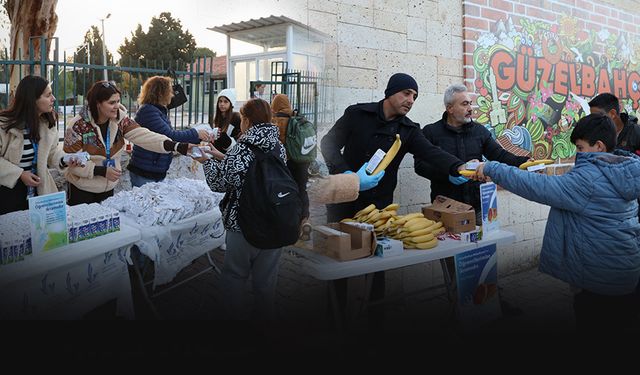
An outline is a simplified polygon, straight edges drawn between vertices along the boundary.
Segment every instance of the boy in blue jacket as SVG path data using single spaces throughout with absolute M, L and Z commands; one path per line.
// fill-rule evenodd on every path
M 476 179 L 483 180 L 487 177 L 506 189 L 526 199 L 551 206 L 545 231 L 540 258 L 539 270 L 568 283 L 576 292 L 573 305 L 577 328 L 581 331 L 604 330 L 611 332 L 624 332 L 631 328 L 638 315 L 640 296 L 636 290 L 640 277 L 640 229 L 637 200 L 640 195 L 640 161 L 631 154 L 621 150 L 612 151 L 617 143 L 615 126 L 609 118 L 601 114 L 591 114 L 578 121 L 571 135 L 571 141 L 576 145 L 577 151 L 574 169 L 560 176 L 532 173 L 496 162 L 489 162 L 479 166 Z

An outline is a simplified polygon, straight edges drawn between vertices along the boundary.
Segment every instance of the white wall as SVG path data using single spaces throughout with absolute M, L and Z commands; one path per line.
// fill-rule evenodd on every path
M 444 109 L 442 98 L 444 90 L 450 83 L 463 83 L 462 58 L 462 0 L 339 0 L 333 1 L 309 2 L 308 21 L 310 26 L 330 35 L 331 40 L 327 48 L 327 71 L 333 97 L 333 118 L 320 128 L 319 137 L 323 136 L 349 105 L 359 102 L 378 101 L 384 97 L 383 93 L 388 79 L 394 72 L 405 72 L 416 78 L 419 86 L 419 97 L 408 117 L 424 126 L 439 119 Z M 502 189 L 499 194 L 499 217 L 503 228 L 516 232 L 516 242 L 512 245 L 499 248 L 499 272 L 503 275 L 537 264 L 548 208 L 522 199 Z M 394 201 L 400 203 L 402 212 L 416 212 L 429 202 L 429 181 L 416 175 L 413 170 L 413 156 L 407 155 L 403 161 L 399 175 L 399 182 Z M 412 267 L 398 273 L 405 279 L 440 278 L 439 266 Z M 313 213 L 318 222 L 324 220 L 322 209 L 316 209 Z M 417 272 L 422 276 L 412 275 Z

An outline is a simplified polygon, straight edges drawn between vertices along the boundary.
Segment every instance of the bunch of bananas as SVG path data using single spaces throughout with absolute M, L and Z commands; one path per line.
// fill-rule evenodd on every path
M 375 232 L 377 236 L 387 236 L 402 241 L 405 248 L 418 249 L 429 249 L 437 246 L 438 242 L 436 236 L 445 231 L 442 222 L 435 222 L 424 217 L 423 213 L 413 213 L 405 215 L 397 215 L 397 210 L 400 204 L 393 203 L 379 211 L 373 203 L 355 214 L 353 218 L 343 219 L 342 222 L 360 222 L 372 224 Z

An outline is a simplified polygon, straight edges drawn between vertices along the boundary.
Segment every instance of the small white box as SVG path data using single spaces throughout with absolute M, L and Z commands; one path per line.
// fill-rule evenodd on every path
M 402 241 L 397 240 L 385 237 L 377 239 L 377 244 L 375 252 L 375 256 L 386 257 L 400 255 L 404 252 L 404 249 Z
M 481 162 L 468 162 L 466 163 L 465 164 L 465 169 L 470 170 L 476 170 L 480 163 Z
M 545 169 L 548 166 L 546 165 L 541 163 L 541 164 L 534 165 L 527 167 L 527 169 L 529 172 L 533 172 Z
M 373 155 L 369 161 L 367 166 L 366 171 L 368 174 L 372 174 L 379 164 L 382 161 L 386 154 L 387 153 L 380 149 L 378 149 L 374 155 Z

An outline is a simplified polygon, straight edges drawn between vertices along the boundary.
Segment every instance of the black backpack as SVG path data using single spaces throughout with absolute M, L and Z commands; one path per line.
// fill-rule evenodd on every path
M 294 244 L 298 240 L 302 214 L 302 202 L 297 185 L 285 163 L 279 156 L 279 151 L 277 147 L 268 154 L 255 145 L 247 144 L 252 150 L 255 156 L 248 169 L 240 196 L 238 212 L 238 223 L 246 240 L 255 247 L 263 249 L 272 249 Z

